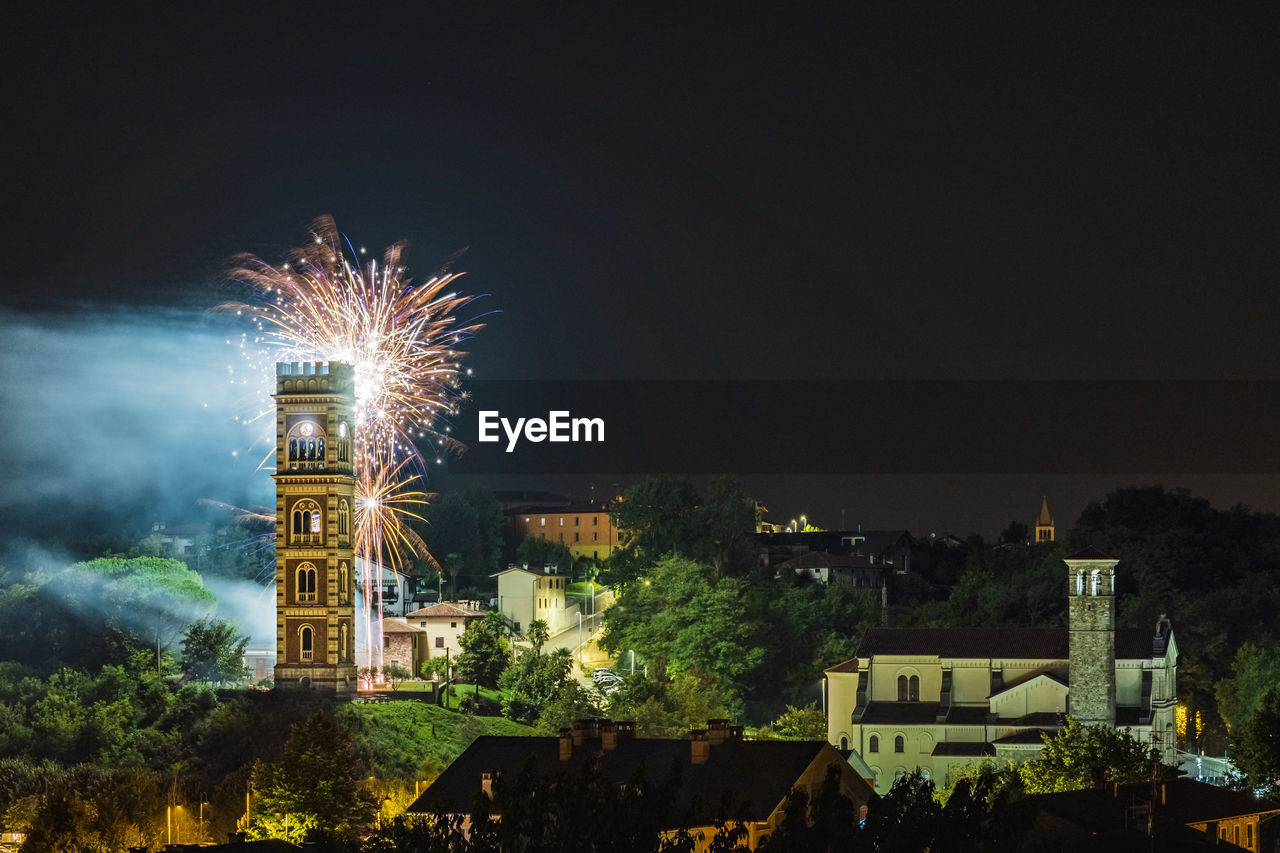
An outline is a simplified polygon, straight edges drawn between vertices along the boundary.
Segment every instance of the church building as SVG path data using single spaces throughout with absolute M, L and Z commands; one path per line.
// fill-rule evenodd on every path
M 1092 548 L 1065 558 L 1069 621 L 1068 628 L 871 628 L 853 658 L 824 671 L 829 740 L 834 746 L 855 752 L 874 777 L 876 792 L 886 793 L 897 778 L 918 768 L 942 786 L 950 768 L 989 757 L 1018 760 L 1030 757 L 1042 747 L 1041 733 L 1057 731 L 1067 714 L 1087 725 L 1103 724 L 1130 729 L 1134 736 L 1158 749 L 1164 762 L 1174 764 L 1177 649 L 1168 619 L 1162 618 L 1153 630 L 1115 628 L 1115 559 Z
M 351 695 L 356 689 L 353 553 L 354 509 L 353 444 L 354 372 L 350 365 L 334 362 L 277 363 L 276 392 L 276 624 L 277 653 L 273 679 L 276 689 L 316 689 Z

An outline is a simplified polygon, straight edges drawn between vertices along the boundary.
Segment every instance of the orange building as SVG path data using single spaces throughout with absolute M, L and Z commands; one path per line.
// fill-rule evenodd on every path
M 584 557 L 604 560 L 619 543 L 618 529 L 614 524 L 605 505 L 582 502 L 566 502 L 507 510 L 506 515 L 507 523 L 514 529 L 517 545 L 530 537 L 565 545 L 576 559 Z

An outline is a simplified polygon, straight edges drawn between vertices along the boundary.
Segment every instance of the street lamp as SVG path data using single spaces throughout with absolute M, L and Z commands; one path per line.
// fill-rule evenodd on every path
M 807 516 L 801 514 L 800 519 L 800 528 L 799 532 L 803 532 L 807 527 Z
M 630 657 L 630 675 L 634 676 L 634 658 L 635 656 L 633 648 L 628 650 Z

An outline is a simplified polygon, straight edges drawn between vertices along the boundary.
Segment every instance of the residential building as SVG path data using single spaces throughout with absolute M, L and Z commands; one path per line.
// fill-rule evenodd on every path
M 428 657 L 427 630 L 403 617 L 384 616 L 382 621 L 383 647 L 382 659 L 383 665 L 392 664 L 400 666 L 407 670 L 415 677 L 421 677 L 421 665 Z
M 324 361 L 276 364 L 276 446 L 274 479 L 276 486 L 276 661 L 273 681 L 276 689 L 321 689 L 349 695 L 357 690 L 354 619 L 354 478 L 353 474 L 354 370 L 350 365 Z
M 475 602 L 460 602 L 456 603 L 438 603 L 410 612 L 404 619 L 409 623 L 417 626 L 425 632 L 426 658 L 448 655 L 455 659 L 462 651 L 459 640 L 468 623 L 484 616 L 486 611 L 479 608 Z
M 857 588 L 865 588 L 879 591 L 885 588 L 886 564 L 876 562 L 874 557 L 832 554 L 816 551 L 812 551 L 783 563 L 778 570 L 784 573 L 789 571 L 818 583 L 842 582 Z
M 783 803 L 793 787 L 816 793 L 832 767 L 840 774 L 840 790 L 859 808 L 873 796 L 870 788 L 831 745 L 820 741 L 744 741 L 741 727 L 729 725 L 727 720 L 711 720 L 708 729 L 693 732 L 689 739 L 636 739 L 633 723 L 583 719 L 554 737 L 480 737 L 409 807 L 409 814 L 428 814 L 438 811 L 458 816 L 468 828 L 474 798 L 481 793 L 490 794 L 496 778 L 517 778 L 528 766 L 540 782 L 561 773 L 577 774 L 594 765 L 610 785 L 631 785 L 640 774 L 655 786 L 673 777 L 678 786 L 668 819 L 670 830 L 689 829 L 703 836 L 698 849 L 703 851 L 715 836 L 715 820 L 721 812 L 746 820 L 747 846 L 753 850 L 781 821 Z
M 1272 826 L 1263 822 L 1280 813 L 1280 803 L 1261 800 L 1247 794 L 1189 779 L 1175 779 L 1162 782 L 1115 785 L 1104 783 L 1090 789 L 1034 796 L 1013 804 L 1014 821 L 1028 827 L 1022 842 L 1023 849 L 1073 851 L 1108 850 L 1221 849 L 1225 846 L 1259 853 L 1274 849 L 1274 838 L 1268 837 Z
M 523 634 L 534 619 L 545 621 L 553 635 L 576 624 L 576 614 L 580 612 L 577 604 L 566 609 L 565 598 L 566 576 L 560 574 L 556 565 L 537 568 L 511 565 L 507 569 L 491 576 L 498 578 L 498 607 L 515 632 Z
M 584 557 L 604 560 L 619 544 L 618 529 L 613 522 L 606 505 L 586 502 L 567 502 L 548 505 L 533 505 L 505 512 L 507 523 L 513 530 L 517 545 L 530 537 L 564 545 L 576 559 Z
M 755 535 L 756 555 L 760 565 L 776 572 L 783 563 L 813 552 L 862 558 L 871 563 L 883 565 L 898 573 L 912 571 L 913 551 L 926 552 L 906 530 L 886 530 L 864 531 L 858 530 L 787 533 L 760 532 Z
M 1168 619 L 1161 619 L 1154 631 L 1115 628 L 1114 569 L 1118 561 L 1092 548 L 1065 559 L 1069 620 L 1068 628 L 931 629 L 871 628 L 853 658 L 825 670 L 830 743 L 857 752 L 875 774 L 875 790 L 885 793 L 896 778 L 918 768 L 942 785 L 950 768 L 988 756 L 1007 759 L 1027 758 L 1042 747 L 1041 733 L 1057 731 L 1068 714 L 1085 723 L 1129 728 L 1136 737 L 1158 749 L 1166 763 L 1174 763 L 1177 648 Z

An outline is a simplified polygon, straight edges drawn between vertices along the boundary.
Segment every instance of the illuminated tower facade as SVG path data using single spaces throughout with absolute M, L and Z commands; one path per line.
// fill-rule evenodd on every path
M 353 554 L 354 504 L 353 448 L 354 372 L 350 365 L 334 362 L 277 363 L 276 390 L 276 578 L 277 662 L 273 677 L 276 689 L 316 689 L 348 694 L 356 690 Z
M 1047 496 L 1042 496 L 1042 506 L 1035 523 L 1034 532 L 1034 541 L 1039 542 L 1051 542 L 1055 540 L 1055 526 L 1047 504 Z
M 1115 578 L 1117 560 L 1095 548 L 1089 548 L 1065 558 L 1068 570 L 1069 646 L 1069 685 L 1067 713 L 1084 724 L 1114 726 L 1116 721 Z

